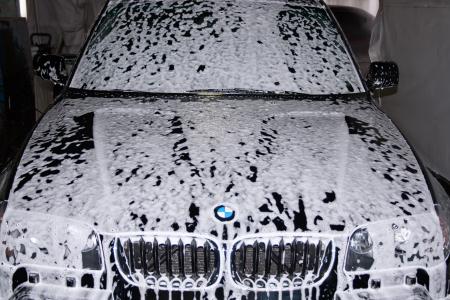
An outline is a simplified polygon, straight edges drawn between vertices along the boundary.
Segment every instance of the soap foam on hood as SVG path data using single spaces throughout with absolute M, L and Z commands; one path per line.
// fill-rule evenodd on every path
M 348 232 L 366 222 L 432 212 L 434 206 L 424 178 L 408 145 L 389 120 L 363 100 L 354 100 L 342 105 L 326 101 L 301 101 L 227 100 L 188 101 L 153 98 L 151 102 L 137 99 L 103 99 L 87 98 L 64 101 L 51 110 L 38 127 L 25 153 L 18 171 L 10 203 L 13 208 L 57 215 L 85 222 L 107 232 L 141 231 L 169 231 L 192 232 L 230 239 L 240 234 L 279 231 Z M 213 209 L 221 203 L 230 203 L 238 208 L 238 219 L 225 226 L 215 220 Z

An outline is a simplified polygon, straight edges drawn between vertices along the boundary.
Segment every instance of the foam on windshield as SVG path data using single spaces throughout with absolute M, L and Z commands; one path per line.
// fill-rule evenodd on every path
M 95 90 L 126 90 L 152 92 L 182 92 L 209 89 L 246 89 L 279 92 L 287 91 L 314 94 L 352 93 L 363 91 L 363 87 L 342 39 L 324 8 L 314 5 L 315 1 L 298 2 L 202 1 L 136 1 L 132 2 L 112 1 L 96 31 L 92 37 L 71 83 L 71 87 Z

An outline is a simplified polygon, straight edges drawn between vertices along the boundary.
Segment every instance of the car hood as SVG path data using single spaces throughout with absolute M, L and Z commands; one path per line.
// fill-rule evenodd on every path
M 102 232 L 135 232 L 139 231 L 184 232 L 215 236 L 225 240 L 245 234 L 282 231 L 294 232 L 347 233 L 363 223 L 429 212 L 433 210 L 433 202 L 418 163 L 405 140 L 389 119 L 364 98 L 342 99 L 264 99 L 256 97 L 218 96 L 111 98 L 73 96 L 61 101 L 43 119 L 35 131 L 26 149 L 17 172 L 9 203 L 11 209 L 52 215 L 85 223 Z M 222 204 L 236 213 L 227 223 L 219 220 L 214 210 Z

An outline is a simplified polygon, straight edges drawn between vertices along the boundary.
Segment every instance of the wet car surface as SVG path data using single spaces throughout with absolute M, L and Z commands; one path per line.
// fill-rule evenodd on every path
M 448 195 L 435 178 L 424 170 L 396 126 L 373 104 L 338 27 L 326 6 L 320 1 L 113 1 L 109 1 L 83 52 L 62 96 L 37 126 L 17 166 L 1 226 L 0 247 L 0 295 L 7 297 L 86 299 L 242 299 L 408 299 L 444 299 L 447 294 L 448 230 L 446 216 Z M 374 87 L 385 77 L 397 70 L 390 64 L 379 64 L 370 81 Z M 47 75 L 57 80 L 60 61 L 53 66 L 49 61 Z M 386 79 L 386 86 L 396 84 Z

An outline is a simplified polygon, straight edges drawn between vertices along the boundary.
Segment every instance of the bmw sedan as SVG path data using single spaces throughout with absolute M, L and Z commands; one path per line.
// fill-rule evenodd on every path
M 349 300 L 354 299 L 449 299 L 449 240 L 450 198 L 432 172 L 422 166 L 410 146 L 391 120 L 376 107 L 372 95 L 399 85 L 399 71 L 394 62 L 373 62 L 367 79 L 362 78 L 344 36 L 327 6 L 320 0 L 132 0 L 108 0 L 70 76 L 64 73 L 64 60 L 58 56 L 40 55 L 35 58 L 35 70 L 41 77 L 65 86 L 57 101 L 36 127 L 19 158 L 1 173 L 0 299 L 311 299 Z

